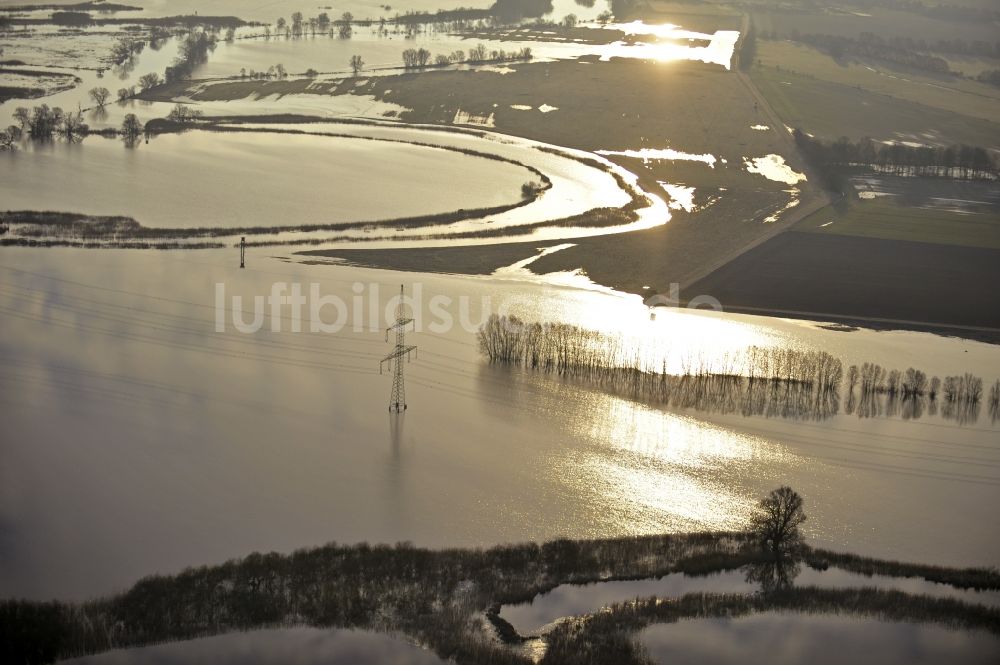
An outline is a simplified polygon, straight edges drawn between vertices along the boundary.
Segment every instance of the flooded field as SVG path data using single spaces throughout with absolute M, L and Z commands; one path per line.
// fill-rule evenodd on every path
M 966 663 L 991 663 L 1000 655 L 1000 640 L 987 633 L 954 630 L 933 625 L 881 622 L 847 616 L 765 613 L 736 619 L 700 619 L 653 626 L 642 631 L 639 639 L 652 661 L 658 663 L 703 663 L 734 664 L 763 659 L 778 664 L 810 662 L 819 665 L 857 659 L 888 664 L 931 664 L 953 659 Z
M 112 651 L 100 655 L 59 661 L 67 665 L 203 665 L 214 664 L 237 665 L 262 665 L 293 662 L 300 665 L 433 665 L 445 662 L 430 652 L 409 643 L 403 638 L 369 632 L 348 630 L 334 630 L 297 627 L 293 628 L 245 632 L 141 648 Z
M 159 136 L 132 150 L 119 140 L 90 137 L 78 145 L 59 142 L 25 144 L 27 149 L 0 154 L 0 165 L 9 175 L 0 186 L 0 193 L 8 210 L 38 208 L 40 186 L 44 188 L 46 209 L 133 217 L 145 226 L 171 228 L 280 226 L 385 220 L 520 203 L 522 184 L 539 178 L 535 173 L 519 165 L 436 148 L 397 142 L 266 133 L 189 132 Z M 266 174 L 267 190 L 250 190 L 245 184 L 260 174 Z
M 0 591 L 7 596 L 81 598 L 118 589 L 153 571 L 169 572 L 258 550 L 284 551 L 325 541 L 401 541 L 434 546 L 742 527 L 758 495 L 785 481 L 808 497 L 810 543 L 885 557 L 963 565 L 997 565 L 992 504 L 999 484 L 995 426 L 987 416 L 963 426 L 936 419 L 862 418 L 842 414 L 818 423 L 702 412 L 666 411 L 559 380 L 484 364 L 472 333 L 488 307 L 534 320 L 561 320 L 604 330 L 644 331 L 669 343 L 679 357 L 741 349 L 750 344 L 822 348 L 851 363 L 874 359 L 893 367 L 918 366 L 931 373 L 1000 374 L 996 346 L 915 333 L 835 332 L 807 323 L 726 314 L 660 313 L 653 322 L 638 297 L 508 278 L 462 278 L 287 263 L 266 250 L 252 251 L 242 272 L 234 251 L 166 252 L 3 249 L 5 335 L 0 345 L 0 398 L 8 407 L 3 439 L 3 525 L 12 536 L 0 550 Z M 335 334 L 289 332 L 287 317 L 281 332 L 215 333 L 215 283 L 225 282 L 228 295 L 268 294 L 274 281 L 320 283 L 323 294 L 359 299 L 345 314 L 348 327 Z M 424 295 L 445 297 L 453 325 L 439 320 L 440 304 L 419 311 L 419 356 L 408 368 L 408 413 L 397 421 L 384 411 L 388 377 L 378 375 L 378 360 L 386 353 L 381 306 L 402 280 Z
M 760 591 L 760 585 L 748 579 L 745 570 L 735 570 L 704 576 L 697 576 L 675 573 L 656 579 L 600 582 L 586 585 L 562 585 L 526 603 L 502 606 L 500 616 L 507 621 L 523 636 L 544 632 L 557 620 L 594 613 L 610 605 L 653 596 L 660 598 L 675 598 L 690 593 L 748 594 Z M 866 587 L 901 590 L 911 594 L 959 599 L 971 603 L 1000 606 L 1000 593 L 965 590 L 916 578 L 895 578 L 876 575 L 868 576 L 833 568 L 821 571 L 803 566 L 791 578 L 793 585 L 802 587 L 813 586 L 823 588 L 853 588 Z
M 461 242 L 501 242 L 522 235 L 546 239 L 617 233 L 664 224 L 671 217 L 662 199 L 639 190 L 634 174 L 588 153 L 477 132 L 459 132 L 374 123 L 315 123 L 291 125 L 250 123 L 226 125 L 215 131 L 191 131 L 154 137 L 149 143 L 130 147 L 115 139 L 88 138 L 81 143 L 25 143 L 26 150 L 4 152 L 0 157 L 14 175 L 0 186 L 11 209 L 29 210 L 38 199 L 38 187 L 61 183 L 57 192 L 47 198 L 46 208 L 97 215 L 133 216 L 142 226 L 169 229 L 294 229 L 324 224 L 331 228 L 307 233 L 257 234 L 250 242 L 275 244 L 325 240 L 382 244 L 431 242 L 442 243 L 453 236 Z M 598 208 L 623 205 L 634 199 L 637 208 L 633 221 L 622 215 L 606 223 L 577 226 L 563 221 Z M 241 184 L 260 172 L 273 174 L 263 192 L 249 194 Z M 312 197 L 323 191 L 328 207 L 317 208 Z M 369 224 L 403 218 L 416 221 L 402 225 Z M 527 184 L 541 188 L 527 201 L 522 186 Z M 104 188 L 110 174 L 122 186 Z M 144 184 L 149 172 L 158 174 L 151 185 Z M 140 199 L 133 195 L 139 186 L 147 193 Z M 212 176 L 206 179 L 200 169 L 206 164 Z

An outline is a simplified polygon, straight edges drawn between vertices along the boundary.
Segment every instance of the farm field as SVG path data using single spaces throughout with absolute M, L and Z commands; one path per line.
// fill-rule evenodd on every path
M 928 105 L 899 99 L 846 84 L 823 80 L 783 68 L 754 67 L 750 75 L 786 125 L 796 127 L 829 141 L 845 136 L 854 140 L 867 137 L 879 140 L 894 140 L 936 144 L 960 143 L 995 146 L 1000 142 L 1000 127 L 998 123 L 932 107 Z
M 798 231 L 808 230 L 820 234 L 858 236 L 874 238 L 1000 249 L 1000 211 L 972 213 L 904 205 L 885 199 L 873 200 L 852 202 L 843 213 L 832 207 L 827 207 L 805 218 L 794 228 Z

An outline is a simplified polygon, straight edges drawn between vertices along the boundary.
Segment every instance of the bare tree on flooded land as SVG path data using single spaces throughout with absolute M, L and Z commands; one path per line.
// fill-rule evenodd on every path
M 42 104 L 31 109 L 24 107 L 18 107 L 14 113 L 14 117 L 18 122 L 22 130 L 27 130 L 31 138 L 36 140 L 50 138 L 63 127 L 64 114 L 61 108 L 57 107 L 51 108 L 46 104 Z
M 21 134 L 21 129 L 15 125 L 11 125 L 6 130 L 0 131 L 0 151 L 12 151 L 16 150 L 16 143 Z
M 354 77 L 358 77 L 360 72 L 364 65 L 364 61 L 360 55 L 352 55 L 349 62 Z
M 120 133 L 127 147 L 134 147 L 137 143 L 143 131 L 143 126 L 135 114 L 130 113 L 125 116 L 121 126 Z
M 139 80 L 139 84 L 140 90 L 144 92 L 161 84 L 161 80 L 159 74 L 153 72 L 142 76 Z
M 341 39 L 348 39 L 352 37 L 353 31 L 352 23 L 353 21 L 353 15 L 349 12 L 344 12 L 341 18 L 338 34 Z
M 187 123 L 198 119 L 203 116 L 203 112 L 198 109 L 192 109 L 183 104 L 176 104 L 167 115 L 167 119 L 173 122 L 180 123 Z
M 792 133 L 796 143 L 812 166 L 818 170 L 823 178 L 825 186 L 834 191 L 847 191 L 850 185 L 844 175 L 844 169 L 862 167 L 881 173 L 899 176 L 936 177 L 996 180 L 1000 174 L 1000 163 L 986 148 L 963 145 L 937 146 L 909 146 L 898 143 L 880 144 L 867 137 L 853 143 L 845 137 L 829 144 L 814 138 L 796 128 Z
M 145 42 L 130 36 L 122 36 L 112 45 L 111 56 L 112 62 L 117 65 L 122 65 L 144 50 Z
M 29 128 L 31 119 L 31 111 L 26 107 L 19 107 L 14 111 L 13 116 L 14 120 L 19 124 L 22 130 L 26 130 Z
M 790 488 L 782 485 L 760 501 L 751 520 L 751 532 L 757 539 L 762 548 L 778 556 L 793 552 L 800 547 L 803 541 L 798 527 L 808 519 L 803 509 L 803 498 Z
M 109 99 L 111 94 L 108 88 L 99 86 L 91 89 L 88 93 L 89 97 L 93 100 L 98 107 L 103 108 Z
M 83 121 L 81 111 L 75 114 L 71 113 L 63 115 L 62 120 L 59 126 L 59 134 L 68 141 L 73 142 L 82 140 L 90 128 Z

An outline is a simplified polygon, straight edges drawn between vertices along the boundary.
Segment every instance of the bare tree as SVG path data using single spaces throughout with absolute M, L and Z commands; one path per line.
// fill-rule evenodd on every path
M 802 540 L 799 527 L 807 518 L 803 510 L 803 499 L 791 487 L 783 486 L 774 490 L 759 503 L 751 520 L 751 531 L 757 538 L 763 548 L 777 555 L 792 551 L 800 545 Z
M 360 55 L 352 55 L 350 59 L 350 66 L 353 72 L 353 76 L 357 78 L 364 65 L 364 61 Z
M 29 127 L 31 120 L 31 110 L 26 107 L 19 107 L 14 111 L 13 116 L 20 126 L 22 130 L 26 129 Z
M 59 133 L 66 139 L 71 142 L 81 140 L 90 128 L 83 122 L 82 113 L 78 112 L 76 114 L 72 113 L 68 113 L 62 116 L 61 122 L 59 128 Z
M 130 113 L 125 116 L 121 127 L 120 132 L 127 146 L 131 147 L 136 144 L 143 130 L 143 126 L 135 114 Z
M 140 90 L 146 91 L 159 85 L 161 81 L 159 76 L 157 73 L 153 72 L 140 77 L 139 82 Z
M 111 94 L 108 88 L 104 87 L 96 87 L 91 89 L 88 93 L 90 97 L 99 107 L 103 108 L 109 99 Z
M 353 16 L 350 12 L 346 12 L 342 15 L 339 30 L 339 37 L 343 39 L 347 39 L 351 38 L 353 30 L 352 26 Z
M 21 129 L 13 125 L 6 130 L 0 131 L 0 151 L 12 151 L 16 149 L 16 141 Z

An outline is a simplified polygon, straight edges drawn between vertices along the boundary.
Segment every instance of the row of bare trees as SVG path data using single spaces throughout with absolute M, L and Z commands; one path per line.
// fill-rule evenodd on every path
M 478 332 L 479 350 L 493 362 L 522 365 L 529 368 L 571 375 L 600 376 L 610 372 L 627 371 L 661 374 L 659 367 L 651 369 L 642 351 L 619 337 L 563 323 L 527 323 L 517 317 L 492 314 Z M 683 361 L 683 376 L 742 375 L 751 383 L 765 381 L 778 381 L 818 386 L 824 389 L 834 389 L 839 386 L 843 373 L 841 360 L 823 351 L 801 351 L 788 348 L 752 346 L 740 353 L 723 355 L 722 365 L 695 364 L 688 360 Z
M 983 396 L 983 380 L 969 373 L 946 377 L 943 383 L 936 375 L 929 380 L 923 371 L 912 368 L 902 371 L 895 369 L 887 370 L 880 365 L 866 362 L 859 367 L 853 364 L 847 371 L 847 392 L 853 392 L 855 387 L 859 387 L 859 394 L 883 394 L 905 398 L 926 397 L 934 401 L 940 396 L 945 402 L 964 401 L 979 402 Z M 1000 393 L 999 381 L 991 392 Z
M 797 129 L 792 132 L 796 143 L 810 162 L 818 168 L 843 167 L 863 167 L 880 172 L 896 175 L 930 177 L 949 177 L 965 179 L 996 179 L 1000 170 L 1000 165 L 986 148 L 964 145 L 938 146 L 910 146 L 899 143 L 883 144 L 866 137 L 856 142 L 843 137 L 832 143 L 825 143 Z
M 431 65 L 440 66 L 463 63 L 475 64 L 490 63 L 527 62 L 533 58 L 533 53 L 531 47 L 524 47 L 516 51 L 488 50 L 484 44 L 480 43 L 466 52 L 462 50 L 456 50 L 448 54 L 439 54 L 433 57 L 430 51 L 424 48 L 412 48 L 404 50 L 402 56 L 405 69 L 421 69 Z
M 734 353 L 724 353 L 709 360 L 695 357 L 681 358 L 679 371 L 668 373 L 666 365 L 623 338 L 561 323 L 527 323 L 515 317 L 492 315 L 477 333 L 480 351 L 488 360 L 585 381 L 615 395 L 687 409 L 768 417 L 821 420 L 839 413 L 844 386 L 847 412 L 865 418 L 885 415 L 916 419 L 926 411 L 965 423 L 977 420 L 984 393 L 982 379 L 968 373 L 945 377 L 943 381 L 913 367 L 905 370 L 887 369 L 873 362 L 850 366 L 845 375 L 841 361 L 827 352 L 752 346 Z M 1000 415 L 1000 380 L 989 389 L 990 412 L 995 421 Z

